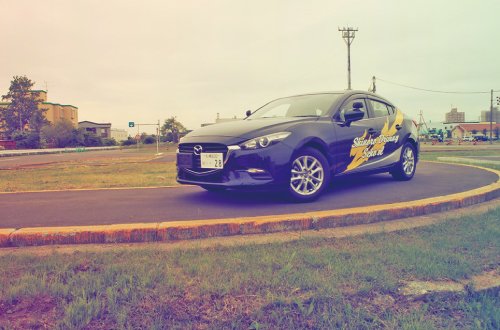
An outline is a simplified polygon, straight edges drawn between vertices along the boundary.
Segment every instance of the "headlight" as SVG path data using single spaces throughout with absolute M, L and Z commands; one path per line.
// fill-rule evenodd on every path
M 239 145 L 243 149 L 254 149 L 265 148 L 269 146 L 277 143 L 281 141 L 287 137 L 292 133 L 290 132 L 278 132 L 280 133 L 275 133 L 264 136 L 258 137 L 247 141 Z

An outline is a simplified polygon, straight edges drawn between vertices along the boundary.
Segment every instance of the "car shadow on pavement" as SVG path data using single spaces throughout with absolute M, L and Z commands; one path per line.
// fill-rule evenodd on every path
M 199 206 L 204 204 L 209 205 L 219 204 L 227 207 L 229 203 L 233 206 L 249 206 L 287 204 L 295 204 L 295 202 L 288 197 L 286 191 L 274 190 L 269 191 L 261 190 L 246 190 L 232 189 L 224 191 L 214 192 L 205 191 L 201 188 L 195 192 L 191 191 L 190 193 L 183 196 L 183 200 L 195 203 Z M 335 178 L 327 189 L 318 199 L 323 201 L 328 200 L 335 201 L 335 197 L 342 194 L 355 192 L 360 189 L 378 191 L 387 185 L 395 182 L 389 174 L 380 174 L 379 175 L 363 176 L 355 176 Z

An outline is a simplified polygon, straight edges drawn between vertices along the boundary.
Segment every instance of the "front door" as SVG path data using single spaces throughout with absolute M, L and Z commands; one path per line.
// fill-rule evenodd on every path
M 365 97 L 351 97 L 344 102 L 335 117 L 333 123 L 337 138 L 335 142 L 331 147 L 331 151 L 335 157 L 335 174 L 357 172 L 367 166 L 380 152 L 375 146 L 374 140 L 379 136 L 383 125 L 379 119 L 370 117 L 369 111 Z M 360 110 L 365 112 L 365 116 L 361 120 L 352 122 L 348 126 L 344 124 L 343 112 L 352 109 L 354 102 L 360 102 L 364 105 Z

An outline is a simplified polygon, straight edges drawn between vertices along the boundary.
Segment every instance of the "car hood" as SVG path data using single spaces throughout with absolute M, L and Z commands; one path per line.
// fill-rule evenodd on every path
M 198 129 L 185 136 L 189 141 L 190 138 L 209 137 L 213 136 L 250 139 L 259 136 L 285 130 L 299 122 L 317 120 L 317 117 L 309 118 L 304 118 L 292 117 L 286 118 L 280 117 L 282 118 L 263 118 L 248 120 L 240 120 L 206 126 Z

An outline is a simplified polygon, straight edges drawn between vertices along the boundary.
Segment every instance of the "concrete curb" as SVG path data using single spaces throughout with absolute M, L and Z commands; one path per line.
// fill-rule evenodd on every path
M 460 208 L 488 201 L 500 197 L 500 182 L 498 178 L 495 182 L 486 186 L 460 193 L 444 196 L 406 202 L 336 210 L 317 211 L 305 213 L 241 218 L 184 221 L 93 226 L 56 227 L 9 229 L 0 229 L 0 247 L 25 246 L 60 244 L 112 243 L 139 242 L 160 242 L 237 235 L 258 234 L 288 231 L 317 230 L 336 227 L 371 223 L 417 216 Z M 460 165 L 479 168 L 496 174 L 500 178 L 500 171 L 469 165 Z

